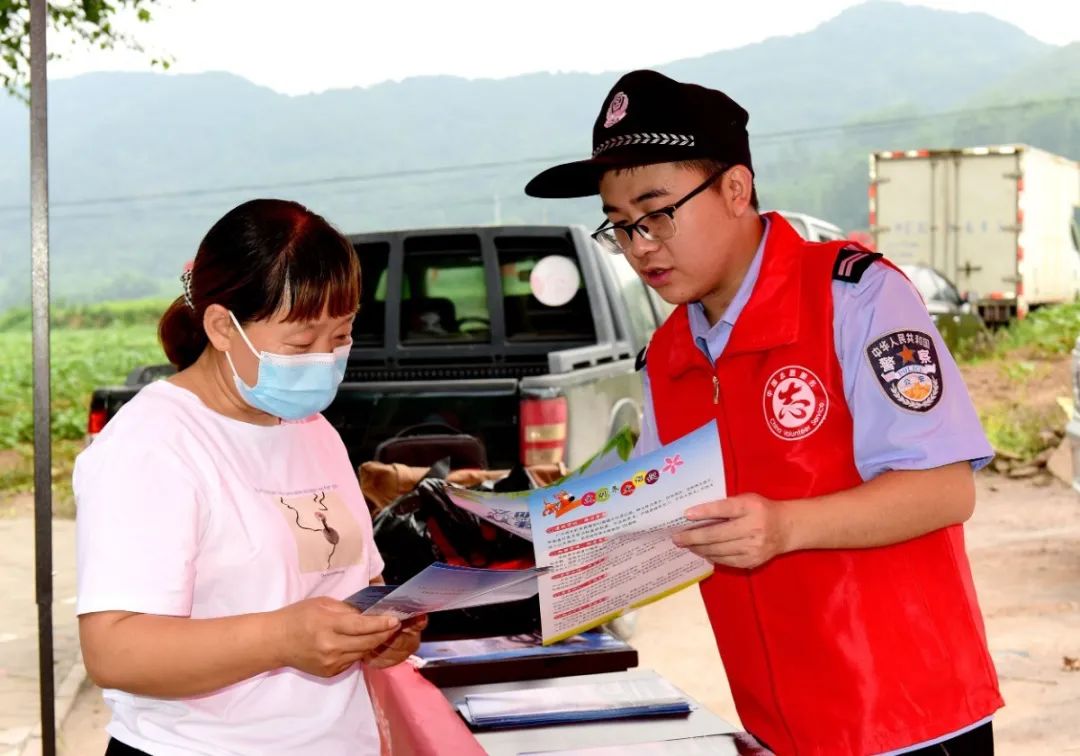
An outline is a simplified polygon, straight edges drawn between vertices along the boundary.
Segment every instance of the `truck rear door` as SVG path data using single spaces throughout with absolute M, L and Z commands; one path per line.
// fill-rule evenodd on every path
M 1011 151 L 974 148 L 961 150 L 890 152 L 874 154 L 871 189 L 872 228 L 877 249 L 899 264 L 923 264 L 944 273 L 963 292 L 985 299 L 1011 300 L 1017 293 L 1017 203 L 1018 157 Z
M 871 186 L 871 225 L 876 249 L 898 264 L 918 264 L 945 269 L 944 200 L 944 180 L 943 159 L 937 156 L 910 157 L 902 153 L 876 153 Z
M 1016 297 L 1018 280 L 1017 239 L 1018 232 L 1017 213 L 1018 158 L 1015 153 L 997 153 L 979 154 L 979 150 L 966 150 L 954 160 L 948 176 L 952 210 L 949 225 L 951 266 L 943 269 L 956 283 L 960 290 L 976 294 L 981 299 L 1008 300 Z

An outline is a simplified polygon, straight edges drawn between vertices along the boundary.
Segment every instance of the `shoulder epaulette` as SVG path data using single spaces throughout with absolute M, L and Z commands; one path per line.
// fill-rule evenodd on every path
M 864 274 L 874 262 L 882 257 L 881 253 L 870 252 L 861 247 L 843 247 L 839 252 L 834 265 L 832 279 L 849 283 L 858 283 Z

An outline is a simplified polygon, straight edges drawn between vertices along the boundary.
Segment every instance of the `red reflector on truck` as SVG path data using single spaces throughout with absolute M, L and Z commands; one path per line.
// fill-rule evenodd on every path
M 520 447 L 522 463 L 527 465 L 542 464 L 556 464 L 564 460 L 567 431 L 567 401 L 564 396 L 539 399 L 524 399 L 521 403 Z
M 107 413 L 105 409 L 92 409 L 89 414 L 87 429 L 88 434 L 92 436 L 101 432 L 107 421 Z

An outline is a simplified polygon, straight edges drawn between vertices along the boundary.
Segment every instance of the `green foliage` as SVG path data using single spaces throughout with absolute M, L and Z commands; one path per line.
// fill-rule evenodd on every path
M 90 396 L 93 390 L 104 385 L 122 383 L 131 370 L 140 365 L 163 362 L 164 358 L 157 340 L 155 327 L 146 325 L 131 325 L 97 329 L 60 329 L 53 331 L 51 340 L 52 404 L 52 431 L 57 440 L 81 440 L 85 434 Z M 0 385 L 4 389 L 0 396 L 0 449 L 11 449 L 33 442 L 33 382 L 31 336 L 27 329 L 0 333 Z
M 959 362 L 971 362 L 988 359 L 1008 360 L 1009 364 L 1004 368 L 1008 377 L 1018 382 L 1030 373 L 1030 362 L 1016 361 L 1016 352 L 1032 360 L 1052 358 L 1069 353 L 1080 335 L 1080 302 L 1041 308 L 997 331 L 988 339 L 980 339 L 975 342 L 964 342 L 952 352 Z
M 50 228 L 53 293 L 71 303 L 179 294 L 178 275 L 205 232 L 226 210 L 256 195 L 289 197 L 305 203 L 347 232 L 492 223 L 582 223 L 594 229 L 602 218 L 596 198 L 544 202 L 524 196 L 523 185 L 538 170 L 559 159 L 584 156 L 596 108 L 612 82 L 612 74 L 536 74 L 495 81 L 429 77 L 300 97 L 285 96 L 224 73 L 175 77 L 113 72 L 51 83 L 50 151 L 54 158 Z M 1056 49 L 986 15 L 947 13 L 889 1 L 857 5 L 811 32 L 660 66 L 674 77 L 724 89 L 747 107 L 758 188 L 764 207 L 809 212 L 851 230 L 867 227 L 867 154 L 873 150 L 943 147 L 1021 141 L 1073 158 L 1080 157 L 1080 110 L 1076 96 L 1080 44 Z M 0 96 L 0 251 L 5 276 L 0 281 L 0 309 L 29 301 L 29 225 L 25 209 L 28 180 L 25 107 Z M 443 103 L 434 129 L 432 103 Z
M 1042 308 L 1033 312 L 1023 319 L 1000 331 L 997 338 L 996 353 L 1001 355 L 1015 349 L 1026 348 L 1033 357 L 1050 357 L 1067 353 L 1071 351 L 1080 332 L 1080 302 L 1063 305 Z
M 142 52 L 143 48 L 131 36 L 116 29 L 114 21 L 118 13 L 131 10 L 139 22 L 146 23 L 151 20 L 150 7 L 155 0 L 80 0 L 65 2 L 47 2 L 48 31 L 59 37 L 71 38 L 101 49 L 110 49 L 119 45 Z M 29 92 L 30 40 L 30 0 L 0 0 L 0 86 L 20 99 L 28 100 Z M 167 69 L 170 63 L 169 59 L 152 59 L 151 63 Z M 49 59 L 61 58 L 61 54 L 50 51 Z
M 108 328 L 70 328 L 63 324 L 86 322 L 88 316 L 78 308 L 54 312 L 54 319 L 62 325 L 51 333 L 51 418 L 53 438 L 52 476 L 54 492 L 54 515 L 71 517 L 74 513 L 70 482 L 75 457 L 83 447 L 91 393 L 95 388 L 123 382 L 129 372 L 137 366 L 165 361 L 156 337 L 155 321 L 161 310 L 161 303 L 133 302 L 90 307 L 92 317 L 111 324 Z M 10 312 L 0 319 L 8 327 L 0 329 L 0 496 L 33 491 L 33 380 L 31 335 L 28 326 Z
M 985 362 L 996 365 L 1003 380 L 1020 388 L 1045 375 L 1048 360 L 1060 359 L 1070 353 L 1080 332 L 1080 302 L 1040 309 L 996 332 L 989 338 L 978 343 L 966 342 L 952 353 L 962 365 Z M 1064 420 L 1058 405 L 1033 405 L 1020 390 L 1016 400 L 1001 402 L 980 408 L 980 420 L 994 450 L 1022 460 L 1030 460 L 1057 443 L 1058 435 L 1063 432 Z M 1061 386 L 1061 393 L 1066 395 L 1071 387 Z
M 1034 408 L 1020 403 L 1007 403 L 989 407 L 980 412 L 980 419 L 993 449 L 1024 460 L 1030 460 L 1058 441 L 1056 437 L 1047 430 L 1062 425 L 1060 408 L 1055 407 Z
M 81 304 L 53 307 L 50 316 L 53 329 L 68 328 L 77 328 L 91 329 L 108 327 L 116 325 L 155 325 L 170 304 L 169 300 L 159 299 L 139 299 L 133 300 L 92 304 Z M 29 307 L 17 307 L 0 314 L 0 333 L 16 331 L 30 331 L 33 316 Z
M 560 483 L 567 479 L 582 475 L 594 468 L 603 470 L 629 459 L 637 440 L 637 433 L 629 425 L 624 425 L 611 437 L 601 449 L 578 467 L 553 485 Z

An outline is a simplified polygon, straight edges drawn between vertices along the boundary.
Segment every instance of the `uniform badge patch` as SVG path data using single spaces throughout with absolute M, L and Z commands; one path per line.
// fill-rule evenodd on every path
M 938 357 L 933 339 L 927 333 L 911 330 L 897 330 L 874 339 L 865 349 L 872 369 L 886 395 L 901 408 L 916 412 L 928 412 L 939 402 L 943 391 L 943 385 Z
M 612 99 L 607 110 L 605 118 L 605 128 L 611 128 L 619 122 L 626 116 L 628 107 L 629 99 L 626 93 L 619 91 Z
M 787 366 L 774 372 L 767 381 L 763 395 L 764 413 L 767 424 L 772 433 L 782 440 L 796 441 L 807 437 L 819 428 L 827 415 L 829 403 L 828 396 L 821 381 L 812 371 L 800 366 Z

